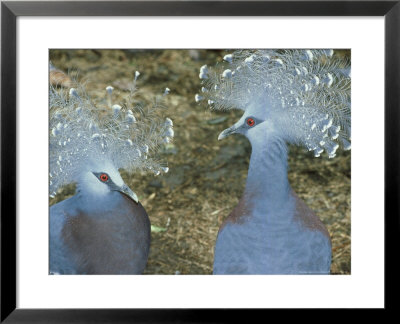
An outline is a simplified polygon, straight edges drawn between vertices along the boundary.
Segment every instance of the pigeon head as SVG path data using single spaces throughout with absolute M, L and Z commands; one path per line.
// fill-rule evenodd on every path
M 199 76 L 202 81 L 201 93 L 195 95 L 195 102 L 205 101 L 211 109 L 220 110 L 240 109 L 244 111 L 242 118 L 234 125 L 220 134 L 219 140 L 234 132 L 245 135 L 253 144 L 275 136 L 286 143 L 303 146 L 317 157 L 324 151 L 331 159 L 339 147 L 345 150 L 351 149 L 351 97 L 351 72 L 350 61 L 335 54 L 333 50 L 239 50 L 224 57 L 225 63 L 220 63 L 214 68 L 201 66 Z
M 77 183 L 81 192 L 94 195 L 104 195 L 108 193 L 118 191 L 128 196 L 137 202 L 137 197 L 124 183 L 118 171 L 123 168 L 129 175 L 137 171 L 153 173 L 155 175 L 168 172 L 168 166 L 158 160 L 159 150 L 174 137 L 173 122 L 168 118 L 162 118 L 159 112 L 165 108 L 162 103 L 169 90 L 156 97 L 151 105 L 135 104 L 132 98 L 136 90 L 136 81 L 140 73 L 136 71 L 130 94 L 120 105 L 113 102 L 113 89 L 110 85 L 106 89 L 106 99 L 89 96 L 82 85 L 68 90 L 50 87 L 50 132 L 49 136 L 50 146 L 50 167 L 49 182 L 50 196 L 54 197 L 62 186 L 71 183 Z
M 88 167 L 83 170 L 78 180 L 78 187 L 81 194 L 97 198 L 103 198 L 114 192 L 118 192 L 126 196 L 131 199 L 136 203 L 138 203 L 138 197 L 124 182 L 118 170 L 109 162 L 102 161 L 102 163 L 97 162 L 88 165 Z
M 253 105 L 244 111 L 244 113 L 240 119 L 232 126 L 226 129 L 218 135 L 218 141 L 232 134 L 241 134 L 247 137 L 252 144 L 253 145 L 260 141 L 265 141 L 266 137 L 271 134 L 275 132 L 276 129 L 273 126 L 273 121 L 265 114 L 265 110 L 263 105 Z

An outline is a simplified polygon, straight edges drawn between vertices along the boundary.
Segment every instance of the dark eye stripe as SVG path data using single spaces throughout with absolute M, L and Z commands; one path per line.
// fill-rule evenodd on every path
M 95 172 L 92 172 L 99 180 L 100 181 L 109 185 L 113 183 L 112 179 L 110 177 L 107 173 L 103 172 L 99 173 Z
M 118 190 L 121 188 L 115 184 L 112 179 L 107 173 L 103 172 L 99 173 L 95 172 L 91 172 L 99 179 L 99 181 L 107 185 L 110 189 L 111 190 Z
M 116 190 L 116 191 L 120 190 L 120 186 L 116 185 L 112 179 L 107 173 L 103 172 L 97 173 L 99 172 L 92 172 L 98 179 L 100 182 L 108 186 L 110 190 Z

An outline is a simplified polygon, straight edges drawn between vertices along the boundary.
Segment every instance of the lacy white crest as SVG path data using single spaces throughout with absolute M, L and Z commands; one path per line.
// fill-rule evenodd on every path
M 136 72 L 132 89 L 124 104 L 115 104 L 112 100 L 113 87 L 109 86 L 105 89 L 105 100 L 95 100 L 86 93 L 84 87 L 80 85 L 76 88 L 72 88 L 68 90 L 51 87 L 49 92 L 50 124 L 50 195 L 53 196 L 61 186 L 77 181 L 80 172 L 94 161 L 109 161 L 118 169 L 124 169 L 129 172 L 139 171 L 150 171 L 157 175 L 163 172 L 168 172 L 168 168 L 154 157 L 160 146 L 171 141 L 173 137 L 173 124 L 170 118 L 162 119 L 159 115 L 159 111 L 165 108 L 162 104 L 162 99 L 169 91 L 165 91 L 163 95 L 155 98 L 153 103 L 144 107 L 133 104 L 132 98 L 135 91 L 136 78 L 140 75 Z
M 289 142 L 304 146 L 318 156 L 325 150 L 329 157 L 334 157 L 336 151 L 339 146 L 346 150 L 350 149 L 351 129 L 351 75 L 350 60 L 336 56 L 333 50 L 239 50 L 224 57 L 225 63 L 219 64 L 213 69 L 205 65 L 201 67 L 199 76 L 203 86 L 200 93 L 195 96 L 196 102 L 204 100 L 209 104 L 211 108 L 220 110 L 237 109 L 245 110 L 252 105 L 262 105 L 265 109 L 265 117 L 273 121 L 280 130 L 282 137 Z

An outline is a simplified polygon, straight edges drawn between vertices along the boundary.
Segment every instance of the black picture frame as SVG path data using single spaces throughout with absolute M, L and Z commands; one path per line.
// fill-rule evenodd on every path
M 239 319 L 239 315 L 252 316 L 263 316 L 266 310 L 188 309 L 16 309 L 16 195 L 17 185 L 16 162 L 16 43 L 17 39 L 16 20 L 18 16 L 215 16 L 384 16 L 385 22 L 385 310 L 392 310 L 396 308 L 395 296 L 399 281 L 394 261 L 398 258 L 399 234 L 399 160 L 400 150 L 399 143 L 400 63 L 400 0 L 392 1 L 176 1 L 75 2 L 45 1 L 40 2 L 8 1 L 1 2 L 1 200 L 1 323 L 77 323 L 100 322 L 104 323 L 157 322 L 169 323 L 220 322 L 234 322 Z

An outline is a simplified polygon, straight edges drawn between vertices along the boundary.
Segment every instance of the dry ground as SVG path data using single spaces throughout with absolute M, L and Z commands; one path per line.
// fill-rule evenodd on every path
M 116 50 L 50 50 L 50 59 L 55 66 L 74 75 L 78 71 L 77 79 L 87 81 L 87 89 L 91 96 L 105 96 L 105 87 L 111 84 L 115 89 L 114 93 L 121 98 L 127 95 L 130 83 L 136 70 L 140 71 L 138 99 L 150 100 L 167 87 L 172 90 L 166 101 L 168 108 L 166 113 L 174 122 L 175 138 L 173 144 L 161 155 L 171 168 L 169 173 L 158 177 L 148 174 L 123 175 L 128 185 L 136 192 L 147 211 L 153 225 L 167 229 L 161 232 L 152 232 L 151 252 L 145 274 L 212 274 L 213 250 L 219 226 L 224 219 L 238 202 L 244 188 L 251 148 L 247 140 L 239 135 L 229 137 L 221 142 L 216 141 L 219 132 L 233 124 L 240 117 L 240 112 L 211 112 L 195 103 L 193 95 L 199 91 L 198 69 L 204 64 L 213 64 L 224 56 L 223 51 L 167 50 L 144 51 Z M 349 274 L 351 270 L 350 227 L 350 195 L 351 173 L 350 168 L 351 152 L 338 151 L 336 159 L 316 158 L 301 148 L 291 147 L 289 158 L 289 179 L 294 190 L 320 217 L 330 232 L 333 247 L 332 274 Z M 74 193 L 70 185 L 49 203 L 53 204 Z

